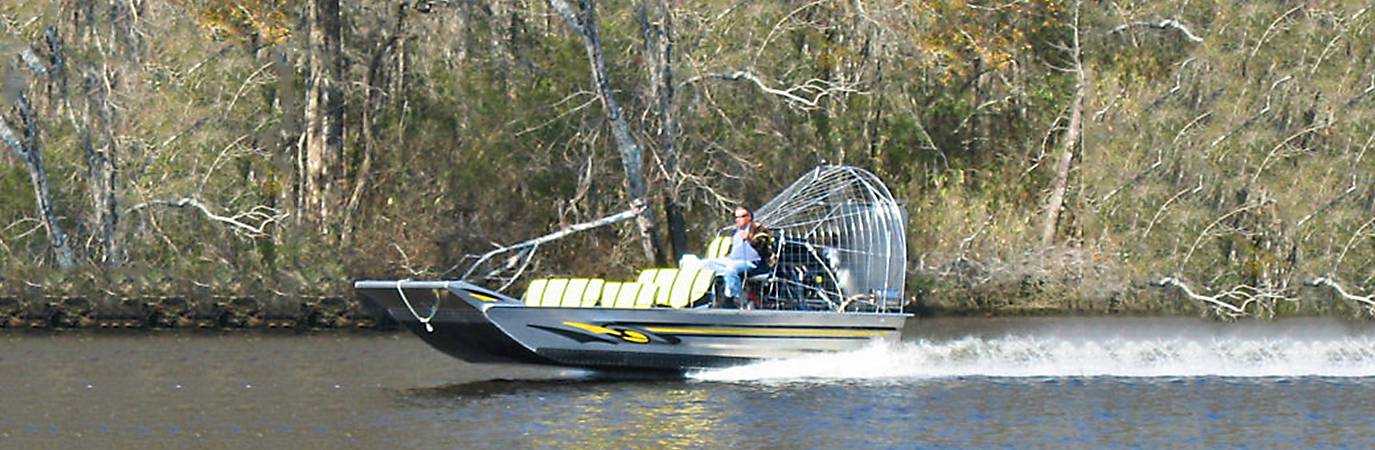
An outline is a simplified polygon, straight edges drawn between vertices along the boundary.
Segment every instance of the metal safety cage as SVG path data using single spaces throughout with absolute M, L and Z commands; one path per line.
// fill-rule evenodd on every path
M 754 213 L 754 219 L 774 235 L 774 255 L 766 273 L 750 277 L 746 288 L 754 294 L 755 307 L 771 309 L 810 310 L 898 313 L 903 306 L 906 265 L 906 211 L 877 176 L 866 170 L 846 165 L 824 165 L 804 175 Z

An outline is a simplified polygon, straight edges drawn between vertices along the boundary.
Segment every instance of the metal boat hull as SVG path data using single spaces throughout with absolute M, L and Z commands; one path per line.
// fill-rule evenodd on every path
M 908 315 L 795 311 L 706 309 L 633 309 L 529 307 L 517 300 L 465 282 L 357 281 L 355 289 L 434 348 L 465 361 L 544 364 L 596 368 L 670 370 L 675 371 L 736 365 L 755 360 L 785 358 L 818 353 L 854 350 L 876 341 L 896 341 Z M 417 316 L 429 318 L 427 327 Z

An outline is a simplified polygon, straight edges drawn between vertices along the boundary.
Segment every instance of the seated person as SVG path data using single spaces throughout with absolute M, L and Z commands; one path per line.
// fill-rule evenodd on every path
M 723 258 L 712 258 L 701 261 L 701 266 L 715 272 L 724 278 L 727 303 L 742 304 L 738 301 L 743 295 L 743 279 L 750 271 L 764 266 L 763 258 L 759 247 L 763 247 L 764 253 L 768 252 L 768 241 L 770 237 L 764 227 L 753 221 L 752 212 L 748 207 L 738 206 L 734 212 L 736 230 L 732 237 L 730 254 Z

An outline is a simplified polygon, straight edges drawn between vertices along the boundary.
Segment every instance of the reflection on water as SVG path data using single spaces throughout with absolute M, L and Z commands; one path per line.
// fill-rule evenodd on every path
M 410 335 L 381 333 L 278 335 L 223 333 L 100 334 L 96 333 L 0 334 L 0 393 L 6 411 L 0 417 L 0 448 L 96 446 L 105 447 L 613 447 L 909 447 L 916 443 L 962 447 L 1096 447 L 1120 445 L 1210 447 L 1224 445 L 1303 447 L 1375 445 L 1375 402 L 1368 401 L 1375 384 L 1375 329 L 1364 323 L 1309 321 L 1232 325 L 1173 319 L 915 320 L 910 341 L 893 348 L 699 373 L 687 379 L 617 375 L 572 369 L 468 365 L 438 354 Z

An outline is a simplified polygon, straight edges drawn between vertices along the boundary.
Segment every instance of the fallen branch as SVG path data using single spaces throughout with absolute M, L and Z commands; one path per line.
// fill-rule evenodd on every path
M 1118 193 L 1127 188 L 1142 180 L 1154 170 L 1163 165 L 1163 150 L 1158 150 L 1156 161 L 1131 179 L 1111 191 L 1100 199 L 1100 202 L 1105 202 L 1109 200 Z
M 1337 282 L 1331 278 L 1327 277 L 1318 277 L 1318 278 L 1304 282 L 1306 286 L 1317 288 L 1326 286 L 1334 290 L 1338 295 L 1344 299 L 1356 302 L 1359 306 L 1363 308 L 1364 312 L 1370 316 L 1375 318 L 1375 294 L 1360 296 L 1349 293 Z
M 752 83 L 764 93 L 781 97 L 790 104 L 806 111 L 821 109 L 821 100 L 826 97 L 841 92 L 847 93 L 859 91 L 848 86 L 818 79 L 809 80 L 805 83 L 784 89 L 775 88 L 770 86 L 752 72 L 740 70 L 728 74 L 717 73 L 694 77 L 684 81 L 683 85 L 694 83 L 706 78 L 711 78 L 729 81 L 747 81 Z M 812 97 L 808 98 L 798 95 L 798 92 Z
M 1257 201 L 1245 204 L 1238 208 L 1220 216 L 1204 228 L 1199 234 L 1191 246 L 1183 259 L 1178 265 L 1181 270 L 1187 263 L 1199 245 L 1205 238 L 1209 236 L 1209 232 L 1216 226 L 1231 216 L 1265 206 L 1275 201 L 1267 197 L 1263 197 Z
M 1370 227 L 1375 224 L 1375 218 L 1372 218 L 1361 225 L 1352 235 L 1339 254 L 1333 264 L 1333 268 L 1339 267 L 1347 254 L 1357 241 L 1366 235 L 1362 234 L 1366 228 Z
M 1375 92 L 1375 75 L 1371 75 L 1371 80 L 1367 87 L 1361 92 L 1355 95 L 1345 103 L 1345 107 L 1349 108 L 1353 107 L 1364 98 L 1374 92 Z
M 1194 34 L 1184 25 L 1180 22 L 1174 19 L 1164 19 L 1158 22 L 1137 21 L 1120 25 L 1110 30 L 1110 34 L 1114 34 L 1136 27 L 1145 27 L 1159 30 L 1176 29 L 1183 33 L 1184 37 L 1190 41 L 1197 43 L 1202 43 L 1203 39 Z
M 399 253 L 402 259 L 401 264 L 403 269 L 409 272 L 412 278 L 417 276 L 423 274 L 423 271 L 414 270 L 411 264 L 410 259 L 406 252 L 396 243 L 392 243 L 392 247 Z
M 201 201 L 190 197 L 186 197 L 178 200 L 155 200 L 142 203 L 128 209 L 123 213 L 126 215 L 151 206 L 163 206 L 175 208 L 185 208 L 190 207 L 201 211 L 208 219 L 229 225 L 235 233 L 251 238 L 264 236 L 268 226 L 287 217 L 288 214 L 266 206 L 256 206 L 249 210 L 228 216 L 217 214 Z
M 1272 96 L 1276 88 L 1280 85 L 1292 79 L 1293 75 L 1287 75 L 1272 83 L 1265 97 L 1265 106 L 1258 112 L 1250 117 L 1241 124 L 1231 129 L 1211 142 L 1209 148 L 1213 148 L 1239 131 L 1246 129 L 1272 110 Z
M 518 253 L 509 258 L 503 266 L 486 274 L 483 278 L 491 278 L 503 271 L 514 269 L 519 265 L 523 271 L 524 266 L 521 262 L 533 257 L 534 251 L 539 245 L 563 238 L 572 234 L 636 218 L 645 206 L 640 206 L 592 221 L 575 224 L 563 228 L 558 231 L 512 245 L 502 246 L 481 255 L 465 255 L 460 262 L 442 273 L 441 277 L 445 276 L 457 269 L 469 258 L 477 259 L 459 279 L 466 280 L 480 267 L 494 256 L 511 251 L 530 248 L 531 251 Z
M 1316 216 L 1332 208 L 1349 196 L 1357 191 L 1356 177 L 1353 175 L 1351 186 L 1340 194 L 1321 207 L 1306 215 L 1297 222 L 1295 228 L 1301 228 L 1307 222 Z
M 1248 61 L 1254 59 L 1259 50 L 1265 43 L 1278 24 L 1290 15 L 1303 8 L 1304 4 L 1300 4 L 1283 13 L 1270 24 L 1260 38 L 1248 57 Z
M 1210 296 L 1195 293 L 1189 286 L 1177 278 L 1166 277 L 1149 283 L 1156 287 L 1175 287 L 1182 291 L 1187 297 L 1207 304 L 1213 313 L 1220 317 L 1231 320 L 1250 315 L 1246 310 L 1253 304 L 1262 308 L 1269 316 L 1273 316 L 1273 302 L 1277 300 L 1292 300 L 1287 296 L 1283 295 L 1282 290 L 1257 288 L 1249 285 L 1238 285 L 1226 291 Z M 1241 303 L 1236 305 L 1226 300 L 1235 300 Z

